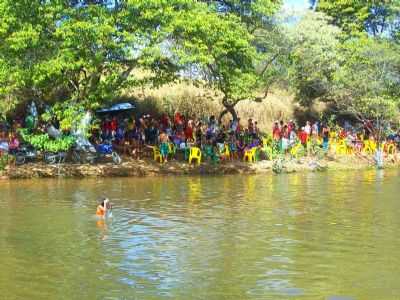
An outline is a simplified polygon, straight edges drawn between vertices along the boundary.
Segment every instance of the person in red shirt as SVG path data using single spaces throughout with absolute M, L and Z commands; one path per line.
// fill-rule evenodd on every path
M 306 132 L 304 127 L 302 127 L 298 135 L 300 141 L 304 146 L 307 143 L 308 135 Z
M 185 132 L 185 137 L 187 141 L 194 141 L 193 132 L 193 122 L 191 121 L 189 121 L 186 127 Z
M 116 117 L 113 117 L 110 123 L 111 131 L 114 132 L 116 131 L 118 127 L 118 123 Z
M 162 129 L 166 130 L 164 129 L 168 128 L 169 124 L 169 118 L 167 114 L 166 113 L 162 113 L 164 114 L 161 117 L 160 122 L 162 126 Z
M 281 137 L 281 131 L 278 121 L 275 121 L 274 125 L 272 130 L 273 138 L 275 141 L 279 141 Z

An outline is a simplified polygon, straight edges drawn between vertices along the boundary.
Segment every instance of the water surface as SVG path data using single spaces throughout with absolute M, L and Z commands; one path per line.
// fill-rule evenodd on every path
M 72 180 L 0 181 L 0 299 L 279 299 L 320 299 L 339 300 L 400 299 L 400 242 L 399 238 L 400 218 L 400 172 L 396 170 L 383 171 L 311 173 L 275 176 L 234 176 L 220 177 Z M 97 198 L 106 194 L 114 204 L 112 217 L 102 221 L 94 216 Z

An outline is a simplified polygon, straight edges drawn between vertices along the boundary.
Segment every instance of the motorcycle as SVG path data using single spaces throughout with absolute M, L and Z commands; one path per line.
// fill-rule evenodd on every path
M 121 164 L 122 160 L 118 153 L 114 151 L 112 145 L 108 143 L 105 143 L 94 146 L 91 144 L 77 144 L 74 148 L 72 152 L 72 158 L 75 163 L 86 163 L 93 164 L 105 158 L 111 158 L 114 164 Z
M 11 152 L 10 154 L 15 156 L 15 161 L 16 165 L 22 165 L 28 162 L 32 162 L 35 161 L 38 155 L 37 156 L 37 152 L 33 147 L 26 145 L 22 145 L 20 148 L 13 153 Z
M 67 153 L 65 152 L 56 152 L 58 153 L 50 152 L 45 152 L 43 156 L 45 163 L 50 164 L 60 164 L 65 162 L 67 155 Z

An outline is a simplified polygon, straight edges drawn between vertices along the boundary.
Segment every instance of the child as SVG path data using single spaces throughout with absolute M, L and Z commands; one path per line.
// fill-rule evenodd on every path
M 108 210 L 111 210 L 112 206 L 109 202 L 109 199 L 105 198 L 103 198 L 101 203 L 97 206 L 96 215 L 101 216 L 105 216 Z

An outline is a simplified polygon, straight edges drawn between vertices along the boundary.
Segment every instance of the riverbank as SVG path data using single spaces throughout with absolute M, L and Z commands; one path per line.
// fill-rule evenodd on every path
M 239 161 L 227 161 L 216 164 L 208 163 L 203 163 L 199 166 L 180 161 L 172 161 L 164 164 L 160 164 L 150 160 L 142 160 L 124 159 L 123 163 L 119 165 L 108 163 L 91 165 L 87 164 L 72 164 L 50 165 L 42 163 L 32 163 L 20 166 L 9 166 L 4 170 L 0 172 L 0 179 L 6 180 L 11 179 L 52 178 L 60 177 L 71 178 L 100 177 L 135 177 L 158 176 L 178 176 L 187 175 L 204 176 L 208 175 L 249 174 L 276 173 L 289 173 L 307 171 L 346 170 L 356 170 L 374 168 L 374 163 L 371 157 L 358 157 L 354 156 L 332 157 L 329 156 L 319 160 L 312 158 L 304 158 L 297 160 L 290 159 L 270 161 L 262 161 L 251 164 Z M 400 165 L 398 157 L 390 157 L 386 159 L 386 167 L 400 167 Z

